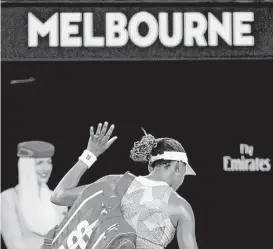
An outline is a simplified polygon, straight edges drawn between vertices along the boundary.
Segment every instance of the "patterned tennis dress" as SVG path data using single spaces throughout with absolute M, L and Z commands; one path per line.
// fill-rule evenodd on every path
M 168 204 L 169 198 L 173 190 L 166 182 L 153 181 L 141 176 L 134 179 L 121 201 L 121 209 L 126 220 L 137 233 L 136 249 L 164 249 L 171 241 L 175 234 L 175 228 L 171 222 L 170 218 L 166 212 L 164 212 L 162 206 Z

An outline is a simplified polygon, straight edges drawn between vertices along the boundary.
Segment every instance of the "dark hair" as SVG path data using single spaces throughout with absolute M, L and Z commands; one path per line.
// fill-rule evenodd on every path
M 183 147 L 177 140 L 170 138 L 154 138 L 151 134 L 147 134 L 144 130 L 145 136 L 142 137 L 141 140 L 134 143 L 134 146 L 131 151 L 130 150 L 131 155 L 130 157 L 136 162 L 149 162 L 151 156 L 155 156 L 159 154 L 163 154 L 165 150 L 166 151 L 170 151 L 185 152 L 184 148 Z M 163 160 L 156 160 L 158 161 L 154 161 L 151 165 L 153 167 L 164 164 L 167 164 L 171 161 Z

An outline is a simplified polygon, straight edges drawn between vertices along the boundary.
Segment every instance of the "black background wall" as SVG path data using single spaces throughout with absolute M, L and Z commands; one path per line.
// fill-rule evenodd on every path
M 81 184 L 89 183 L 107 174 L 123 173 L 128 170 L 137 175 L 147 173 L 147 166 L 135 164 L 129 159 L 129 152 L 134 142 L 142 137 L 141 126 L 157 137 L 172 137 L 180 141 L 186 149 L 192 166 L 197 173 L 197 177 L 188 177 L 178 192 L 190 202 L 195 213 L 197 241 L 200 249 L 272 249 L 272 174 L 263 172 L 224 172 L 223 167 L 223 156 L 240 158 L 239 147 L 240 143 L 246 143 L 254 146 L 254 157 L 272 159 L 273 144 L 272 139 L 272 70 L 273 66 L 272 61 L 184 61 L 178 62 L 64 62 L 2 63 L 2 191 L 17 184 L 17 162 L 16 151 L 18 143 L 25 140 L 44 140 L 53 143 L 57 149 L 53 159 L 54 168 L 49 184 L 52 190 L 64 174 L 71 168 L 87 145 L 90 126 L 105 121 L 116 124 L 115 134 L 119 137 L 115 143 L 82 178 Z M 34 83 L 10 85 L 10 80 L 27 78 L 32 76 L 36 79 Z M 177 248 L 176 238 L 167 248 Z

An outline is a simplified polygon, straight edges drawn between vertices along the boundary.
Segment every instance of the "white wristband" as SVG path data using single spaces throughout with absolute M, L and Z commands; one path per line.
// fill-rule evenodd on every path
M 97 159 L 97 158 L 93 153 L 88 150 L 84 150 L 84 151 L 80 157 L 79 156 L 79 160 L 83 162 L 83 163 L 87 165 L 88 168 L 90 168 Z

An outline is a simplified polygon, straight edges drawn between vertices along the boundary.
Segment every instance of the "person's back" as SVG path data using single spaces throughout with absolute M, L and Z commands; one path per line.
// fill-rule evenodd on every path
M 136 162 L 148 163 L 149 175 L 136 177 L 127 190 L 121 201 L 121 210 L 126 220 L 136 232 L 137 238 L 136 249 L 161 249 L 166 247 L 172 240 L 176 231 L 178 244 L 180 249 L 198 249 L 195 236 L 195 220 L 193 211 L 190 205 L 186 200 L 179 196 L 176 192 L 183 182 L 186 175 L 195 175 L 194 171 L 189 164 L 186 152 L 181 144 L 176 140 L 169 138 L 160 138 L 156 139 L 151 135 L 145 133 L 141 140 L 134 143 L 134 147 L 131 151 L 131 158 Z M 110 138 L 114 128 L 113 124 L 107 132 L 108 123 L 106 121 L 103 126 L 99 123 L 96 133 L 94 133 L 94 127 L 90 128 L 90 137 L 88 143 L 87 148 L 79 158 L 79 160 L 67 174 L 62 179 L 54 191 L 51 200 L 54 204 L 71 206 L 86 187 L 87 186 L 77 186 L 81 177 L 88 168 L 90 168 L 100 155 L 118 138 L 116 137 Z M 114 189 L 121 175 L 106 175 L 95 182 L 105 182 Z
M 121 206 L 123 214 L 126 220 L 136 232 L 137 236 L 137 249 L 143 248 L 148 249 L 158 249 L 165 248 L 173 238 L 175 234 L 175 228 L 172 223 L 168 213 L 161 207 L 168 206 L 169 198 L 173 190 L 168 184 L 162 181 L 154 181 L 144 177 L 140 176 L 135 178 L 122 199 Z

